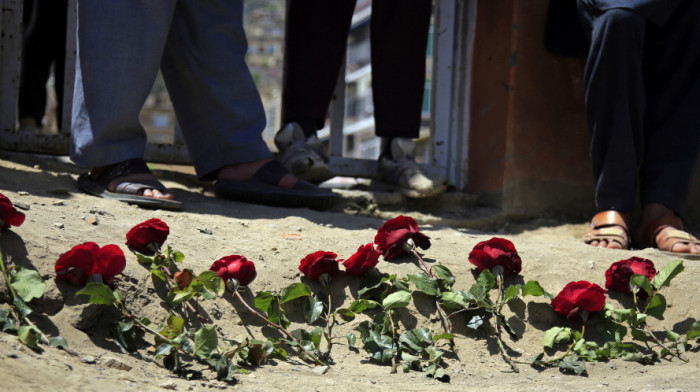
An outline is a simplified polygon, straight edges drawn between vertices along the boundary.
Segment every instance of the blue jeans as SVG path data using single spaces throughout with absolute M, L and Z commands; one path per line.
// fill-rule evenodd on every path
M 212 179 L 218 169 L 227 165 L 250 162 L 270 157 L 271 153 L 261 137 L 265 124 L 265 114 L 258 92 L 244 59 L 247 44 L 242 24 L 243 0 L 103 0 L 99 1 L 79 1 L 76 73 L 73 104 L 71 157 L 74 162 L 85 167 L 104 166 L 143 156 L 147 136 L 139 121 L 139 114 L 160 69 L 168 89 L 181 130 L 199 178 Z

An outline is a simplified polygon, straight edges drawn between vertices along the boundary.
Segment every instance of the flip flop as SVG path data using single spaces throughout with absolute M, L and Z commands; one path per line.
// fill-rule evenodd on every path
M 613 210 L 598 212 L 593 218 L 589 226 L 588 230 L 583 239 L 584 243 L 590 244 L 594 241 L 607 241 L 608 244 L 614 242 L 620 245 L 622 249 L 629 249 L 630 243 L 630 237 L 626 222 L 620 213 Z
M 688 259 L 700 260 L 700 254 L 683 253 L 670 251 L 677 243 L 689 244 L 700 244 L 697 238 L 683 230 L 683 225 L 682 221 L 678 216 L 672 215 L 663 215 L 648 223 L 642 231 L 642 235 L 640 243 L 644 246 L 650 246 L 655 248 L 665 254 Z M 664 235 L 657 239 L 661 230 L 671 226 L 672 230 L 667 231 Z
M 148 208 L 160 209 L 179 210 L 182 208 L 182 203 L 178 201 L 154 198 L 142 196 L 137 193 L 144 189 L 155 189 L 165 193 L 166 189 L 164 185 L 155 179 L 147 180 L 126 180 L 118 183 L 114 191 L 109 191 L 108 186 L 110 183 L 121 178 L 136 174 L 152 174 L 143 159 L 136 158 L 115 164 L 104 171 L 94 180 L 88 173 L 84 173 L 79 176 L 77 183 L 79 189 L 86 193 L 103 198 L 108 199 L 116 200 Z
M 332 207 L 339 198 L 339 195 L 331 191 L 320 188 L 300 178 L 293 188 L 278 187 L 278 183 L 288 172 L 283 165 L 276 160 L 272 160 L 261 167 L 249 181 L 224 180 L 220 179 L 215 182 L 215 193 L 222 197 L 238 201 L 275 206 L 298 208 L 309 208 L 319 210 L 326 210 Z

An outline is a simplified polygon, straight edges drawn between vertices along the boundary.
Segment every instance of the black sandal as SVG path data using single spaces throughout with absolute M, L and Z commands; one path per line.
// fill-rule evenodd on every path
M 272 160 L 261 167 L 249 181 L 226 180 L 218 179 L 215 184 L 216 194 L 222 197 L 238 201 L 275 206 L 298 208 L 309 208 L 319 210 L 325 210 L 331 208 L 340 196 L 333 192 L 319 187 L 300 178 L 292 189 L 278 186 L 279 182 L 289 171 L 278 161 Z
M 113 191 L 109 191 L 108 187 L 110 183 L 121 178 L 136 174 L 152 174 L 143 159 L 135 158 L 111 166 L 103 171 L 94 180 L 89 173 L 84 173 L 80 175 L 77 182 L 79 189 L 88 194 L 108 199 L 116 200 L 149 208 L 159 208 L 173 210 L 180 210 L 182 207 L 182 203 L 178 201 L 146 197 L 138 194 L 145 189 L 155 189 L 165 193 L 166 189 L 164 185 L 155 179 L 147 180 L 125 180 L 118 183 Z

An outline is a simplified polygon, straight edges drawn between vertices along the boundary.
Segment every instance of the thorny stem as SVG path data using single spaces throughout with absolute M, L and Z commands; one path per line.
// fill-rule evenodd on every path
M 123 315 L 135 322 L 140 328 L 147 332 L 159 337 L 164 341 L 169 344 L 174 345 L 174 342 L 170 339 L 164 336 L 157 331 L 154 330 L 142 322 L 133 314 L 128 310 L 123 302 L 118 301 L 114 304 L 117 309 L 121 311 Z
M 269 325 L 275 328 L 281 332 L 285 335 L 290 339 L 295 341 L 299 340 L 289 333 L 285 328 L 280 325 L 273 322 L 254 309 L 246 302 L 238 291 L 236 291 L 235 295 L 246 309 L 264 321 Z M 317 365 L 325 365 L 325 363 L 320 360 L 313 354 L 305 350 L 304 351 L 305 355 L 312 359 Z
M 497 280 L 499 293 L 498 304 L 497 308 L 493 314 L 495 319 L 496 327 L 496 338 L 500 353 L 505 362 L 508 363 L 511 368 L 515 373 L 519 373 L 519 370 L 515 364 L 513 360 L 507 353 L 504 344 L 502 340 L 502 328 L 501 324 L 500 319 L 501 312 L 504 304 L 503 299 L 503 290 L 502 277 L 501 273 L 496 275 Z
M 392 345 L 395 344 L 395 343 L 397 339 L 395 325 L 394 326 L 394 321 L 391 315 L 391 311 L 389 310 L 390 311 L 385 311 L 385 313 L 388 317 L 390 322 L 392 333 Z M 396 356 L 392 356 L 391 361 L 392 359 L 392 367 L 391 374 L 396 374 L 397 370 Z
M 664 349 L 670 354 L 678 358 L 682 361 L 686 363 L 690 361 L 689 360 L 683 357 L 678 351 L 677 344 L 674 351 L 664 345 L 655 335 L 649 326 L 645 323 L 644 329 L 651 338 L 655 341 L 657 345 Z
M 4 261 L 4 257 L 0 249 L 0 268 L 2 271 L 3 277 L 10 292 L 12 296 L 14 302 L 17 298 L 17 294 L 16 292 L 10 283 L 10 279 Z M 42 331 L 38 329 L 35 325 L 26 315 L 20 318 L 26 323 L 36 332 L 37 332 L 42 342 L 46 344 L 50 344 L 50 342 L 46 335 Z M 15 311 L 14 306 L 12 306 L 13 312 Z M 18 312 L 15 312 L 16 316 L 18 315 Z
M 433 273 L 431 268 L 429 268 L 425 262 L 416 250 L 415 246 L 411 249 L 413 253 L 417 258 L 421 264 L 423 269 L 424 269 L 429 276 L 433 279 L 435 279 L 435 277 Z
M 330 355 L 331 350 L 333 345 L 332 341 L 332 337 L 331 330 L 332 324 L 335 319 L 334 315 L 331 311 L 332 308 L 331 303 L 331 292 L 327 287 L 328 303 L 328 308 L 326 316 L 326 332 L 328 337 L 327 340 L 327 352 L 323 356 L 324 359 L 327 359 Z

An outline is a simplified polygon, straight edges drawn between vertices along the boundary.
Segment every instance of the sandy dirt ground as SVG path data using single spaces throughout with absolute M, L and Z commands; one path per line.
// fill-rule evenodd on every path
M 443 384 L 417 372 L 390 374 L 390 368 L 370 363 L 364 350 L 352 351 L 343 343 L 333 347 L 333 365 L 324 373 L 292 357 L 289 361 L 278 360 L 238 377 L 235 385 L 216 381 L 212 372 L 204 372 L 206 379 L 189 381 L 175 377 L 145 350 L 132 354 L 122 353 L 106 331 L 119 315 L 111 310 L 96 311 L 85 305 L 83 297 L 75 297 L 76 288 L 53 280 L 53 265 L 60 255 L 76 245 L 87 241 L 121 246 L 128 259 L 120 286 L 133 312 L 161 321 L 169 314 L 160 290 L 124 244 L 127 230 L 148 218 L 159 218 L 171 227 L 167 243 L 187 256 L 182 266 L 201 273 L 214 261 L 229 254 L 241 254 L 256 263 L 258 275 L 250 287 L 249 299 L 260 290 L 278 290 L 301 280 L 317 291 L 321 286 L 301 278 L 297 265 L 306 254 L 319 250 L 336 252 L 341 259 L 351 256 L 360 245 L 372 242 L 379 227 L 388 219 L 401 214 L 413 216 L 433 243 L 430 249 L 421 252 L 428 263 L 440 261 L 457 276 L 455 288 L 468 289 L 476 278 L 466 256 L 476 243 L 498 235 L 513 241 L 523 261 L 520 281 L 537 280 L 548 292 L 557 293 L 570 281 L 583 279 L 604 285 L 604 272 L 612 262 L 635 256 L 650 258 L 660 268 L 675 259 L 652 249 L 625 251 L 597 249 L 580 243 L 586 223 L 547 217 L 515 222 L 493 210 L 478 206 L 478 201 L 470 196 L 446 194 L 431 202 L 407 203 L 391 192 L 343 191 L 343 203 L 331 211 L 323 212 L 252 205 L 214 198 L 209 185 L 198 183 L 191 175 L 159 170 L 159 176 L 185 206 L 183 212 L 148 210 L 83 194 L 74 185 L 80 169 L 68 163 L 47 158 L 3 153 L 0 157 L 0 191 L 21 207 L 28 217 L 22 226 L 3 231 L 0 243 L 6 258 L 18 265 L 38 270 L 49 284 L 43 299 L 34 304 L 37 325 L 49 334 L 66 337 L 71 352 L 49 348 L 39 354 L 21 345 L 15 335 L 0 332 L 0 369 L 3 391 L 190 391 L 228 389 L 244 391 L 372 391 L 399 390 L 416 391 L 471 390 L 494 391 L 527 390 L 598 390 L 693 391 L 700 382 L 700 355 L 697 350 L 688 354 L 690 363 L 667 359 L 650 366 L 616 360 L 588 364 L 585 376 L 568 375 L 556 369 L 539 370 L 520 364 L 520 373 L 513 373 L 500 357 L 489 328 L 470 330 L 464 318 L 455 318 L 456 354 L 446 355 L 445 364 L 452 381 Z M 555 325 L 573 326 L 555 314 L 543 298 L 527 297 L 524 304 L 505 310 L 521 339 L 517 341 L 505 340 L 514 356 L 528 357 L 541 352 L 543 332 Z M 664 292 L 670 304 L 663 321 L 653 321 L 652 326 L 684 332 L 698 316 L 700 262 L 685 261 L 685 269 Z M 202 304 L 227 337 L 247 333 L 275 336 L 228 295 Z M 439 332 L 441 326 L 432 306 L 417 294 L 413 297 L 421 306 L 412 305 L 400 315 L 405 329 L 423 326 Z M 360 282 L 341 273 L 333 282 L 333 303 L 338 307 L 350 305 Z M 379 261 L 379 270 L 404 276 L 419 271 L 411 256 L 394 261 Z M 337 336 L 353 332 L 362 317 L 335 327 Z M 2 283 L 0 302 L 7 303 L 8 293 Z

